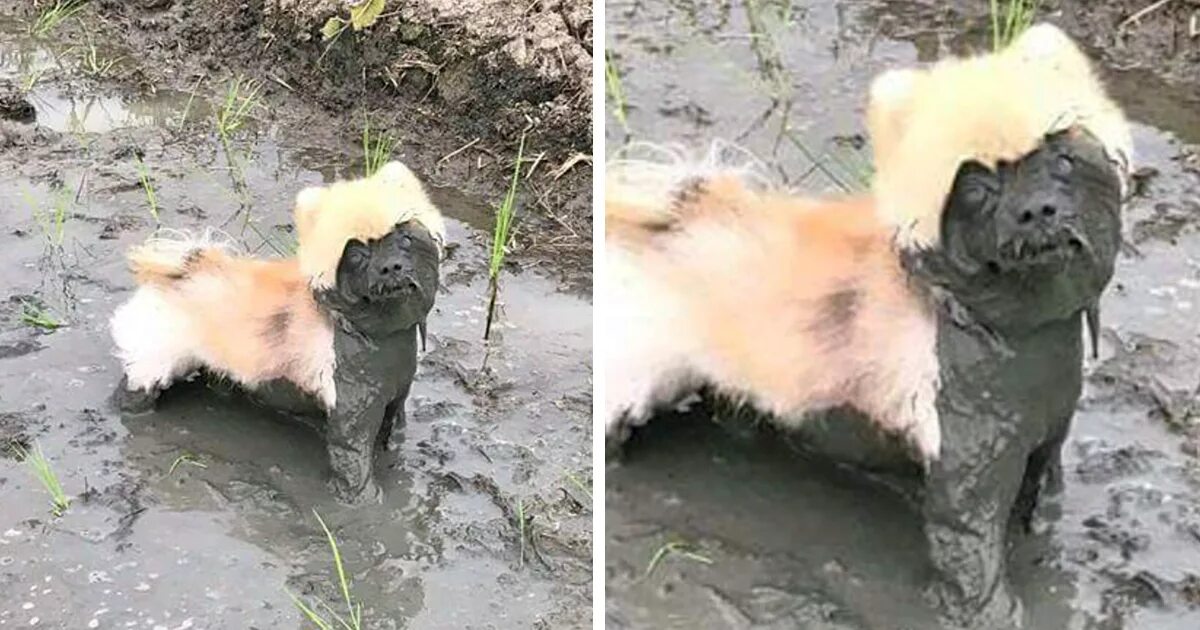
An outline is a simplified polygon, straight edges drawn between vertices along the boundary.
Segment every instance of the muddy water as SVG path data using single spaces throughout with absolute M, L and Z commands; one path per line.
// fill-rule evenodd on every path
M 386 495 L 382 504 L 348 508 L 331 500 L 323 441 L 314 432 L 198 380 L 169 391 L 154 414 L 123 418 L 107 401 L 120 376 L 107 331 L 107 318 L 133 287 L 121 253 L 156 229 L 149 202 L 139 183 L 138 154 L 150 172 L 162 227 L 195 230 L 219 226 L 251 252 L 270 257 L 293 247 L 289 207 L 298 189 L 359 171 L 352 144 L 313 129 L 309 145 L 282 144 L 277 126 L 303 124 L 305 111 L 264 119 L 225 146 L 213 136 L 211 95 L 161 89 L 145 93 L 117 91 L 83 75 L 71 42 L 29 40 L 18 23 L 0 21 L 0 78 L 20 83 L 36 75 L 29 99 L 37 109 L 37 126 L 0 121 L 0 440 L 40 444 L 74 503 L 61 518 L 51 517 L 46 493 L 6 448 L 0 455 L 0 627 L 83 628 L 298 628 L 304 625 L 287 591 L 342 609 L 329 550 L 312 511 L 320 512 L 337 538 L 368 628 L 590 627 L 591 319 L 590 297 L 565 288 L 587 283 L 544 266 L 522 272 L 520 259 L 505 273 L 499 326 L 489 347 L 482 343 L 489 205 L 452 190 L 433 191 L 450 219 L 449 257 L 409 406 L 409 422 L 399 453 L 379 455 L 375 468 Z M 63 326 L 46 332 L 21 321 L 26 309 L 41 310 Z M 522 546 L 514 509 L 519 503 L 528 521 Z M 106 51 L 132 62 L 135 51 Z
M 1014 538 L 1009 575 L 1025 601 L 1030 627 L 1041 629 L 1183 629 L 1200 627 L 1200 463 L 1194 455 L 1200 372 L 1200 184 L 1190 143 L 1200 142 L 1196 107 L 1143 72 L 1136 76 L 1105 70 L 1134 121 L 1139 165 L 1156 169 L 1124 218 L 1129 245 L 1104 300 L 1101 356 L 1085 365 L 1087 383 L 1066 451 L 1067 489 L 1049 504 L 1050 525 L 1039 534 Z M 607 469 L 607 616 L 611 627 L 670 628 L 684 627 L 883 629 L 934 627 L 919 592 L 929 574 L 918 520 L 905 504 L 884 488 L 793 453 L 765 434 L 717 427 L 703 412 L 658 420 L 635 436 L 622 460 Z M 788 185 L 813 192 L 853 187 L 865 164 L 860 146 L 863 99 L 871 77 L 881 69 L 935 59 L 970 43 L 982 24 L 910 2 L 757 2 L 701 3 L 645 1 L 608 3 L 609 38 L 628 103 L 626 129 L 610 114 L 606 134 L 611 147 L 627 141 L 675 142 L 704 149 L 717 137 L 745 147 Z M 669 542 L 684 543 L 695 555 L 669 554 L 649 572 L 655 552 Z

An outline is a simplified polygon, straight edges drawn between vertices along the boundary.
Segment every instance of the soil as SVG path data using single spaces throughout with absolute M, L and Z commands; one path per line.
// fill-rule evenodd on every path
M 26 2 L 0 2 L 0 88 L 16 86 L 35 121 L 0 119 L 0 443 L 41 447 L 72 503 L 61 517 L 52 515 L 47 493 L 12 449 L 0 449 L 0 627 L 89 628 L 308 628 L 290 595 L 345 611 L 320 514 L 336 538 L 367 628 L 590 628 L 592 602 L 590 233 L 582 230 L 591 203 L 586 161 L 551 179 L 552 152 L 591 151 L 586 145 L 540 143 L 531 129 L 526 156 L 547 153 L 523 184 L 516 228 L 523 239 L 502 270 L 499 322 L 489 343 L 482 342 L 492 210 L 513 155 L 497 129 L 466 138 L 469 113 L 398 95 L 338 111 L 334 105 L 353 93 L 326 72 L 304 79 L 303 59 L 313 67 L 324 46 L 283 29 L 282 7 L 261 23 L 262 4 L 160 2 L 96 3 L 40 39 L 29 35 Z M 408 406 L 408 424 L 398 452 L 378 454 L 375 474 L 384 491 L 383 503 L 349 508 L 333 500 L 323 439 L 308 428 L 267 413 L 228 388 L 198 379 L 169 390 L 154 413 L 135 417 L 119 414 L 108 399 L 122 376 L 108 332 L 108 318 L 134 287 L 122 254 L 158 228 L 225 231 L 255 256 L 285 255 L 294 245 L 290 205 L 300 188 L 362 173 L 356 117 L 365 111 L 400 138 L 395 156 L 414 166 L 449 219 L 448 258 Z M 214 116 L 229 78 L 241 74 L 262 80 L 265 104 L 243 128 L 224 141 L 215 133 Z M 92 43 L 98 58 L 119 60 L 100 76 L 87 68 Z M 339 41 L 347 49 L 388 30 L 382 21 L 375 30 Z M 473 137 L 482 139 L 467 151 L 443 157 Z M 268 66 L 291 90 L 258 73 Z M 250 52 L 269 43 L 271 52 L 258 61 Z M 536 109 L 557 102 L 549 87 Z M 412 117 L 419 107 L 433 112 L 433 118 Z
M 1100 357 L 1085 361 L 1085 386 L 1065 452 L 1066 489 L 1046 505 L 1047 526 L 1013 540 L 1008 575 L 1028 614 L 1027 627 L 1042 630 L 1190 629 L 1200 626 L 1200 445 L 1200 157 L 1200 66 L 1195 62 L 1196 41 L 1177 36 L 1196 4 L 1180 1 L 1126 29 L 1120 50 L 1111 47 L 1114 25 L 1150 2 L 1062 2 L 1046 4 L 1049 19 L 1065 26 L 1101 61 L 1101 73 L 1133 122 L 1138 188 L 1124 217 L 1126 244 L 1103 302 Z M 686 628 L 691 627 L 915 630 L 937 627 L 921 592 L 930 575 L 919 521 L 904 496 L 870 478 L 804 455 L 772 432 L 757 430 L 724 406 L 696 405 L 689 412 L 660 417 L 639 431 L 606 471 L 606 616 L 609 628 Z M 809 192 L 839 192 L 859 186 L 869 161 L 862 122 L 864 99 L 871 77 L 885 69 L 933 61 L 948 54 L 987 48 L 987 2 L 839 1 L 682 3 L 653 0 L 608 3 L 607 45 L 620 76 L 626 115 L 623 125 L 609 98 L 606 135 L 610 150 L 630 142 L 678 143 L 701 154 L 718 138 L 772 169 L 780 183 Z M 1159 47 L 1173 37 L 1177 48 Z

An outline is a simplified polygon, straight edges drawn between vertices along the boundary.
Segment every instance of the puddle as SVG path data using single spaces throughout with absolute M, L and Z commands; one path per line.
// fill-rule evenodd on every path
M 591 618 L 591 504 L 571 479 L 591 485 L 591 303 L 558 274 L 512 267 L 503 278 L 503 310 L 490 347 L 482 345 L 490 205 L 453 189 L 432 191 L 449 219 L 450 253 L 408 409 L 408 426 L 399 453 L 378 455 L 375 470 L 386 497 L 381 505 L 350 508 L 332 502 L 323 442 L 314 432 L 196 382 L 174 388 L 149 416 L 121 417 L 107 401 L 120 376 L 106 322 L 133 287 L 122 253 L 152 232 L 156 223 L 139 175 L 138 155 L 148 170 L 160 222 L 170 228 L 196 230 L 217 225 L 256 255 L 273 256 L 293 247 L 290 204 L 301 187 L 352 175 L 360 166 L 339 151 L 350 144 L 317 128 L 306 145 L 285 144 L 265 125 L 259 134 L 242 134 L 226 149 L 211 133 L 211 104 L 182 92 L 129 93 L 80 76 L 64 42 L 31 42 L 13 22 L 0 20 L 0 80 L 40 74 L 29 96 L 38 112 L 38 129 L 14 126 L 13 144 L 0 154 L 0 439 L 37 440 L 74 503 L 62 519 L 49 516 L 46 495 L 25 467 L 4 454 L 0 464 L 0 627 L 37 627 L 300 628 L 302 619 L 286 591 L 337 604 L 332 559 L 313 512 L 318 511 L 334 532 L 370 628 L 408 628 L 578 626 Z M 521 502 L 540 556 L 524 558 L 511 511 Z M 31 307 L 62 327 L 40 332 L 21 320 Z
M 1100 358 L 1085 365 L 1087 384 L 1066 450 L 1067 489 L 1056 501 L 1057 518 L 1047 533 L 1020 539 L 1011 552 L 1010 578 L 1026 604 L 1031 629 L 1185 629 L 1200 625 L 1200 462 L 1184 451 L 1189 439 L 1169 426 L 1194 413 L 1200 363 L 1200 180 L 1182 159 L 1200 128 L 1192 102 L 1144 74 L 1107 70 L 1114 92 L 1132 118 L 1139 164 L 1158 170 L 1125 217 L 1126 235 L 1134 247 L 1122 257 L 1102 305 L 1104 331 Z M 607 468 L 606 617 L 611 628 L 725 627 L 738 628 L 923 629 L 934 625 L 919 592 L 929 577 L 916 515 L 888 492 L 801 458 L 761 435 L 732 436 L 700 417 L 655 422 L 635 436 L 624 460 Z M 906 2 L 759 2 L 702 4 L 653 0 L 607 4 L 609 46 L 620 70 L 627 107 L 627 129 L 609 113 L 606 132 L 610 149 L 628 141 L 673 142 L 705 149 L 714 138 L 733 141 L 772 166 L 781 182 L 808 191 L 832 191 L 854 185 L 865 155 L 857 149 L 866 92 L 872 77 L 883 69 L 934 60 L 963 46 L 959 33 L 966 21 L 949 8 Z M 653 554 L 670 541 L 684 541 L 709 563 L 674 554 L 646 574 Z

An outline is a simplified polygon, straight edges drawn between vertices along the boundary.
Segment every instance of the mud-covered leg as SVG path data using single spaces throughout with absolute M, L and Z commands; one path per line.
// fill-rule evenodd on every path
M 942 614 L 948 622 L 958 627 L 999 629 L 1021 627 L 1021 603 L 1010 594 L 1005 577 L 1006 553 L 1005 538 L 1009 517 L 1023 479 L 1026 458 L 1020 446 L 995 439 L 958 450 L 950 448 L 943 451 L 943 458 L 930 466 L 923 513 L 932 562 L 939 573 L 931 590 Z
M 402 386 L 397 396 L 387 406 L 384 413 L 384 420 L 378 436 L 378 441 L 389 451 L 394 451 L 399 448 L 406 423 L 406 415 L 405 406 L 411 383 L 411 381 Z
M 1033 531 L 1038 524 L 1039 505 L 1046 495 L 1059 493 L 1063 486 L 1062 450 L 1070 428 L 1070 416 L 1059 423 L 1054 434 L 1035 450 L 1029 456 L 1022 486 L 1014 510 L 1014 515 L 1025 532 Z
M 162 391 L 160 387 L 138 388 L 131 388 L 128 376 L 123 376 L 118 386 L 114 391 L 112 397 L 113 402 L 119 410 L 127 414 L 136 415 L 147 413 L 153 410 Z
M 340 413 L 330 415 L 327 436 L 327 448 L 333 475 L 332 485 L 339 500 L 351 503 L 379 500 L 381 493 L 374 480 L 373 469 L 373 454 L 378 422 L 364 422 L 367 412 L 356 416 Z M 376 418 L 382 418 L 382 408 L 373 411 Z

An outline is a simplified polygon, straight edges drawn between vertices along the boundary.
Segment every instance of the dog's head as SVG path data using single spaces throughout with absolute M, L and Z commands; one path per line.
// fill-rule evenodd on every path
M 386 334 L 422 323 L 433 305 L 438 285 L 438 268 L 446 231 L 439 210 L 429 201 L 418 178 L 401 162 L 390 162 L 371 177 L 305 189 L 298 195 L 295 206 L 299 265 L 319 301 L 370 334 Z
M 881 215 L 895 227 L 902 254 L 946 288 L 980 320 L 998 330 L 1018 330 L 1069 317 L 1094 304 L 1111 276 L 1120 240 L 1120 208 L 1132 152 L 1129 128 L 1119 108 L 1107 97 L 1084 55 L 1066 35 L 1052 25 L 1034 26 L 1001 52 L 973 58 L 947 60 L 923 70 L 892 71 L 878 77 L 872 87 L 868 116 L 877 166 L 875 193 Z

